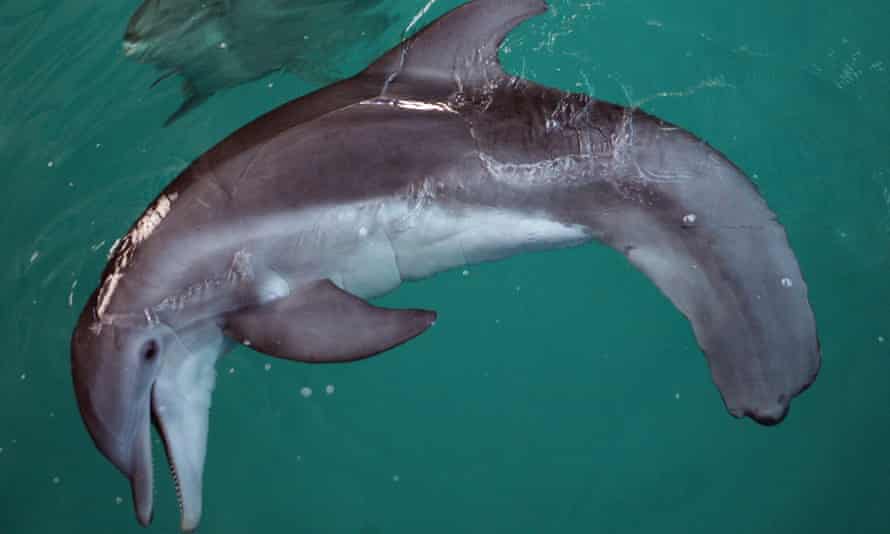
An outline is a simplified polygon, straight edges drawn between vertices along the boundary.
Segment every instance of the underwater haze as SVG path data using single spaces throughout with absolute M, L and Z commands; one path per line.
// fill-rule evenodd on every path
M 728 416 L 688 323 L 663 295 L 617 252 L 597 245 L 524 256 L 448 272 L 401 288 L 374 304 L 437 309 L 439 322 L 424 336 L 375 358 L 346 365 L 313 366 L 274 359 L 241 347 L 219 361 L 204 483 L 203 533 L 283 532 L 381 534 L 438 533 L 890 533 L 890 150 L 890 10 L 878 2 L 772 1 L 550 1 L 551 10 L 510 33 L 499 54 L 507 70 L 547 85 L 642 108 L 699 135 L 747 171 L 784 225 L 806 280 L 820 335 L 824 365 L 814 385 L 795 400 L 787 420 L 773 428 Z M 164 471 L 163 447 L 155 437 L 155 522 L 145 531 L 134 520 L 128 481 L 95 449 L 78 412 L 71 383 L 69 341 L 79 312 L 95 287 L 110 248 L 165 186 L 201 153 L 259 115 L 319 87 L 312 77 L 284 71 L 223 90 L 167 128 L 160 125 L 183 101 L 178 83 L 152 84 L 159 72 L 125 57 L 121 40 L 139 0 L 0 0 L 0 231 L 10 253 L 0 276 L 0 332 L 6 345 L 0 364 L 0 533 L 177 532 L 179 519 L 173 482 Z M 459 0 L 384 0 L 374 9 L 393 23 L 347 55 L 314 48 L 313 72 L 352 74 L 403 38 L 463 2 Z M 343 27 L 355 32 L 358 19 L 344 18 Z

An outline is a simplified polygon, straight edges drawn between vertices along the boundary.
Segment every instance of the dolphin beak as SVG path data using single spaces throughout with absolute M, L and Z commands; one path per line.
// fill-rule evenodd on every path
M 140 426 L 134 440 L 130 468 L 126 473 L 130 479 L 133 500 L 138 521 L 144 527 L 151 523 L 153 514 L 153 476 L 151 443 L 150 439 L 151 433 L 149 420 L 147 417 L 144 424 Z
M 141 42 L 125 40 L 122 44 L 123 51 L 125 56 L 130 57 L 142 54 L 147 48 L 145 44 Z
M 202 515 L 202 480 L 206 453 L 209 418 L 209 405 L 201 402 L 186 402 L 178 388 L 168 388 L 162 380 L 153 388 L 152 401 L 152 411 L 155 425 L 163 440 L 166 450 L 181 512 L 181 531 L 188 533 L 197 529 Z

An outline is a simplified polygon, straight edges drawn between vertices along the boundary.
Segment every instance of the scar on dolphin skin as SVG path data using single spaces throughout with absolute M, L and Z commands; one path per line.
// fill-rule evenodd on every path
M 194 161 L 158 197 L 114 248 L 97 288 L 85 305 L 71 339 L 73 383 L 82 418 L 99 451 L 130 480 L 138 521 L 147 526 L 153 515 L 152 424 L 162 437 L 181 506 L 181 529 L 192 532 L 200 522 L 209 412 L 218 359 L 237 343 L 276 358 L 313 363 L 349 362 L 385 352 L 423 333 L 435 322 L 436 312 L 420 309 L 385 309 L 367 300 L 442 271 L 523 253 L 600 242 L 626 255 L 688 319 L 728 412 L 770 426 L 785 419 L 792 400 L 816 380 L 821 356 L 808 289 L 783 227 L 746 175 L 725 156 L 689 132 L 642 111 L 543 86 L 503 71 L 497 60 L 498 47 L 510 30 L 548 8 L 543 0 L 473 0 L 451 11 L 379 58 L 360 74 L 285 104 L 240 129 Z

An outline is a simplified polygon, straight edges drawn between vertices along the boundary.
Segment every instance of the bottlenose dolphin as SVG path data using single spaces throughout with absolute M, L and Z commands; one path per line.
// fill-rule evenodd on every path
M 396 18 L 381 9 L 381 0 L 144 0 L 131 17 L 124 35 L 123 48 L 126 55 L 138 61 L 153 65 L 165 73 L 158 81 L 174 73 L 182 77 L 184 101 L 164 124 L 169 125 L 219 91 L 261 78 L 275 71 L 290 71 L 308 81 L 328 83 L 352 73 L 342 71 L 338 66 L 349 63 L 346 58 L 364 54 L 374 39 L 393 26 Z M 317 57 L 325 57 L 325 63 L 318 62 Z
M 450 12 L 352 78 L 288 103 L 247 125 L 198 158 L 160 194 L 117 245 L 97 288 L 82 311 L 71 344 L 74 386 L 82 417 L 99 450 L 130 479 L 139 522 L 148 524 L 152 515 L 151 420 L 162 436 L 178 490 L 184 531 L 195 529 L 201 515 L 203 469 L 215 361 L 236 342 L 278 358 L 317 363 L 342 362 L 368 357 L 403 343 L 428 329 L 436 319 L 434 311 L 382 309 L 365 300 L 389 292 L 407 280 L 418 280 L 447 269 L 533 251 L 599 241 L 621 252 L 653 281 L 691 323 L 729 413 L 771 425 L 786 417 L 791 400 L 814 381 L 820 365 L 820 350 L 806 286 L 784 230 L 748 178 L 722 154 L 688 132 L 644 112 L 541 86 L 502 71 L 497 59 L 498 47 L 510 29 L 547 8 L 544 0 L 475 0 Z

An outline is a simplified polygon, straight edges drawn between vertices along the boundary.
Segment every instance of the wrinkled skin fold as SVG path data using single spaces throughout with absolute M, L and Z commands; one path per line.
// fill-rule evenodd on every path
M 131 482 L 138 521 L 151 522 L 153 477 L 150 424 L 161 434 L 177 487 L 184 532 L 198 527 L 202 509 L 202 480 L 216 361 L 236 342 L 277 358 L 310 363 L 348 362 L 373 356 L 421 335 L 435 323 L 436 313 L 421 309 L 391 310 L 370 305 L 366 300 L 444 270 L 522 253 L 599 242 L 617 250 L 652 280 L 689 321 L 729 413 L 771 426 L 786 418 L 791 401 L 814 381 L 820 367 L 820 349 L 805 282 L 784 230 L 748 178 L 723 155 L 687 131 L 640 111 L 545 87 L 505 73 L 497 62 L 498 46 L 512 28 L 547 8 L 543 0 L 475 0 L 440 18 L 410 40 L 388 52 L 359 75 L 288 103 L 242 128 L 199 158 L 161 193 L 117 245 L 96 289 L 84 308 L 71 340 L 75 394 L 86 426 L 97 447 Z

